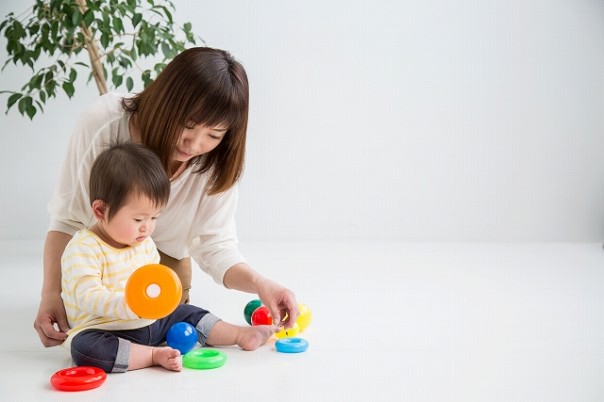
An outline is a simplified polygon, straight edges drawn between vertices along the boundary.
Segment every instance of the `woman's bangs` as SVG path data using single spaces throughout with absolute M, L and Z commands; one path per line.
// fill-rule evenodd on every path
M 241 125 L 243 120 L 247 114 L 245 103 L 237 101 L 233 99 L 219 98 L 213 97 L 213 99 L 205 98 L 198 103 L 196 109 L 192 111 L 189 120 L 197 125 L 200 124 L 211 127 L 224 126 L 230 130 Z

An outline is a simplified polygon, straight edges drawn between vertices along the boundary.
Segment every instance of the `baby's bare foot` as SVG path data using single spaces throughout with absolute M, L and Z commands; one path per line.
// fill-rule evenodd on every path
M 179 350 L 168 347 L 157 347 L 153 349 L 153 361 L 154 365 L 160 365 L 165 368 L 169 370 L 176 371 L 182 371 L 182 364 L 181 355 Z
M 260 326 L 241 327 L 241 331 L 237 337 L 237 345 L 245 350 L 252 351 L 265 344 L 268 339 L 272 336 L 275 331 L 275 327 L 268 325 L 258 325 Z

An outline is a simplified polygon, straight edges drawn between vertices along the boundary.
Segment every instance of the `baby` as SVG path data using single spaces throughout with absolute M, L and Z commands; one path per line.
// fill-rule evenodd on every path
M 62 296 L 71 329 L 65 345 L 70 348 L 75 365 L 97 366 L 107 372 L 121 372 L 159 365 L 169 370 L 180 371 L 182 367 L 180 352 L 168 346 L 160 346 L 165 342 L 168 330 L 177 322 L 187 322 L 196 328 L 200 344 L 218 346 L 237 345 L 245 350 L 255 350 L 266 342 L 277 329 L 273 326 L 236 326 L 225 322 L 206 310 L 189 304 L 179 305 L 176 310 L 165 318 L 154 320 L 139 318 L 126 304 L 124 292 L 126 283 L 131 274 L 141 266 L 160 262 L 159 253 L 151 237 L 158 217 L 169 200 L 170 182 L 158 157 L 150 150 L 138 144 L 124 143 L 112 145 L 98 156 L 91 170 L 89 188 L 92 211 L 97 222 L 91 228 L 78 231 L 67 245 L 62 257 Z

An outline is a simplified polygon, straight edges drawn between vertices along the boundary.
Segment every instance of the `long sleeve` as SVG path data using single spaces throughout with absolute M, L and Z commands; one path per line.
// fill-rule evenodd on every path
M 238 263 L 246 262 L 245 258 L 239 252 L 237 245 L 238 241 L 234 216 L 236 211 L 238 195 L 237 188 L 236 187 L 217 195 L 204 197 L 199 209 L 201 213 L 197 229 L 199 234 L 191 239 L 190 250 L 191 256 L 196 260 L 204 272 L 208 273 L 217 283 L 223 284 L 224 275 L 229 268 Z
M 149 325 L 155 321 L 138 317 L 128 306 L 125 299 L 125 286 L 132 273 L 142 266 L 159 262 L 160 257 L 154 242 L 149 238 L 139 245 L 117 249 L 110 246 L 88 229 L 76 232 L 66 248 L 61 261 L 62 275 L 62 296 L 70 328 L 68 342 L 80 331 L 91 328 L 114 330 L 122 330 L 139 328 Z
M 232 266 L 246 260 L 238 250 L 235 220 L 235 212 L 237 207 L 238 191 L 236 186 L 222 193 L 210 196 L 206 192 L 208 174 L 195 173 L 196 165 L 187 168 L 180 177 L 172 182 L 170 199 L 166 208 L 158 219 L 153 238 L 159 249 L 174 258 L 179 259 L 189 256 L 193 257 L 200 267 L 218 283 L 223 285 L 223 278 L 226 271 Z
M 62 266 L 64 282 L 71 284 L 68 288 L 74 299 L 78 301 L 77 310 L 90 316 L 103 317 L 110 319 L 129 320 L 134 320 L 139 318 L 129 309 L 125 299 L 125 295 L 118 283 L 103 283 L 102 273 L 106 271 L 101 260 L 97 256 L 98 251 L 89 248 L 79 247 L 70 249 L 68 254 L 62 259 Z M 130 273 L 130 267 L 115 267 L 110 274 L 115 277 L 128 277 Z M 69 306 L 71 310 L 77 306 Z

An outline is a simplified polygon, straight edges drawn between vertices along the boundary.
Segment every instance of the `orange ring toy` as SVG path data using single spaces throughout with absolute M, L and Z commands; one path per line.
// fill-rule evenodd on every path
M 166 316 L 173 312 L 180 302 L 182 295 L 182 285 L 178 276 L 173 270 L 164 265 L 158 264 L 150 264 L 141 267 L 134 272 L 128 280 L 125 289 L 125 298 L 128 305 L 132 311 L 140 317 L 150 319 L 158 319 Z

